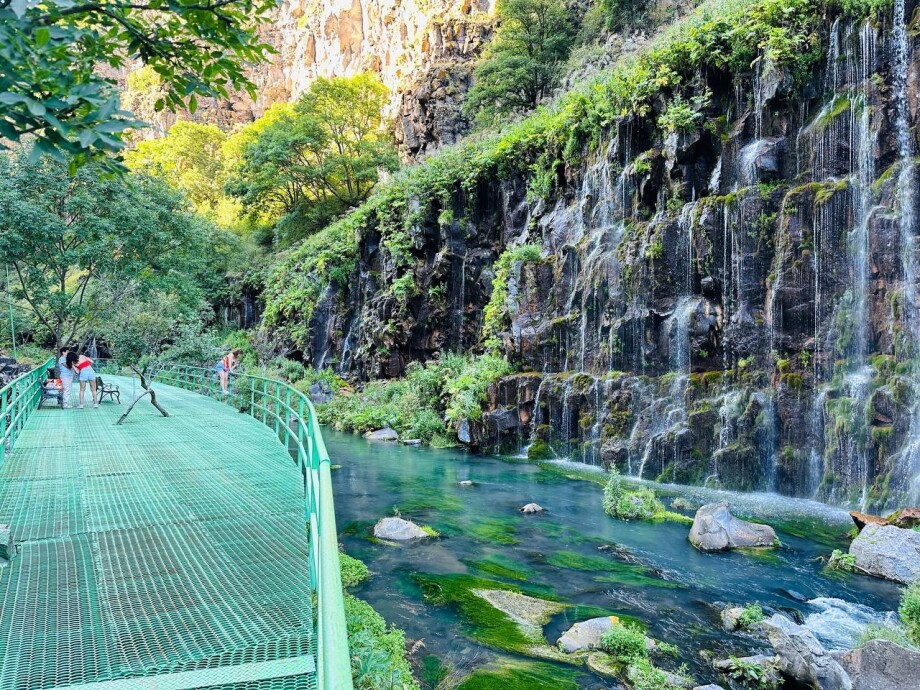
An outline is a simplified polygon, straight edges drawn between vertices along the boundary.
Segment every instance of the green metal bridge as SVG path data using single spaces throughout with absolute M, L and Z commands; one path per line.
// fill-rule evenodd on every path
M 0 690 L 188 690 L 352 690 L 328 459 L 311 403 L 299 392 L 277 381 L 249 376 L 237 377 L 231 399 L 219 402 L 212 372 L 192 367 L 163 367 L 157 375 L 156 396 L 170 414 L 167 419 L 141 400 L 122 426 L 115 424 L 126 406 L 105 402 L 97 409 L 37 409 L 41 379 L 50 362 L 0 390 L 0 524 L 10 527 L 0 546 L 0 555 L 8 558 L 0 569 Z M 128 394 L 142 391 L 134 379 L 104 376 Z

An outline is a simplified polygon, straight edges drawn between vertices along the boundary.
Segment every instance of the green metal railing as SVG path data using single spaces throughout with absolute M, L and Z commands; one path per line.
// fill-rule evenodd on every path
M 41 397 L 41 383 L 48 369 L 54 366 L 53 358 L 15 379 L 0 389 L 0 467 L 2 465 L 8 452 L 12 451 L 18 435 L 28 418 L 37 406 Z
M 339 565 L 338 546 L 331 481 L 331 464 L 312 403 L 304 394 L 281 381 L 247 374 L 233 375 L 232 389 L 226 400 L 272 429 L 294 457 L 302 475 L 305 500 L 305 514 L 309 535 L 309 574 L 316 597 L 317 615 L 317 661 L 318 687 L 322 690 L 349 690 L 353 688 L 344 609 L 344 599 Z M 221 396 L 217 374 L 213 370 L 200 367 L 170 364 L 156 366 L 154 380 L 214 398 Z

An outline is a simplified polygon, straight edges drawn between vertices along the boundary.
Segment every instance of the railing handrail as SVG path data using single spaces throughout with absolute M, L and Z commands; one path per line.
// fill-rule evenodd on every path
M 248 405 L 245 409 L 252 417 L 269 426 L 273 424 L 277 437 L 283 432 L 285 445 L 289 451 L 292 440 L 297 450 L 297 461 L 304 481 L 305 509 L 309 532 L 309 571 L 317 603 L 317 659 L 318 687 L 322 690 L 352 690 L 353 686 L 338 551 L 338 534 L 336 528 L 331 479 L 331 463 L 312 402 L 302 392 L 282 381 L 252 374 L 233 374 L 238 386 L 241 379 L 250 380 Z M 168 363 L 156 366 L 155 380 L 214 397 L 216 371 L 205 367 Z M 256 400 L 256 384 L 261 399 Z M 268 407 L 267 402 L 273 402 L 274 411 Z
M 37 405 L 41 396 L 41 382 L 45 372 L 56 363 L 53 357 L 41 364 L 15 378 L 0 389 L 0 466 L 2 466 L 7 452 L 12 451 L 16 438 L 17 432 L 22 429 L 26 421 Z

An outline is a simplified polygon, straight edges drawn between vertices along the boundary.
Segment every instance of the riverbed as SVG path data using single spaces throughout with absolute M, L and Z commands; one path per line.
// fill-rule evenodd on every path
M 720 681 L 709 659 L 746 654 L 764 644 L 751 636 L 723 633 L 718 624 L 718 603 L 760 603 L 766 611 L 783 610 L 805 622 L 829 648 L 852 646 L 865 623 L 894 615 L 900 588 L 882 580 L 826 570 L 820 559 L 836 548 L 846 549 L 850 521 L 845 511 L 811 502 L 770 495 L 733 494 L 669 485 L 661 488 L 666 505 L 681 493 L 697 504 L 725 497 L 739 513 L 774 525 L 782 542 L 781 548 L 757 552 L 702 554 L 687 542 L 688 524 L 621 521 L 606 516 L 602 509 L 602 486 L 596 481 L 566 477 L 581 468 L 576 464 L 538 465 L 523 460 L 479 455 L 456 449 L 440 450 L 369 442 L 355 435 L 326 432 L 326 443 L 334 462 L 342 466 L 332 473 L 338 527 L 346 552 L 367 562 L 373 577 L 353 593 L 371 603 L 388 622 L 404 629 L 431 684 L 447 670 L 491 669 L 509 663 L 533 675 L 529 687 L 618 688 L 617 682 L 565 664 L 538 662 L 514 650 L 496 650 L 476 616 L 455 601 L 431 601 L 432 587 L 487 580 L 573 605 L 543 628 L 550 645 L 572 623 L 600 612 L 635 618 L 647 627 L 648 635 L 678 646 L 679 658 L 660 662 L 663 667 L 685 664 L 698 683 Z M 434 528 L 442 537 L 418 543 L 392 545 L 373 541 L 370 528 L 377 519 L 396 514 Z M 522 515 L 518 508 L 533 501 L 547 509 L 540 515 Z

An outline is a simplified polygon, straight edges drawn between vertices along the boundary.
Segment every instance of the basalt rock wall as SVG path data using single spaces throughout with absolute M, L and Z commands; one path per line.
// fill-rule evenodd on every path
M 474 350 L 482 346 L 483 312 L 492 294 L 499 257 L 511 248 L 535 244 L 540 260 L 513 261 L 507 281 L 506 320 L 497 345 L 523 372 L 495 383 L 483 420 L 469 426 L 468 443 L 483 449 L 553 456 L 608 466 L 645 478 L 784 493 L 874 509 L 920 498 L 920 418 L 916 413 L 920 320 L 917 308 L 917 89 L 920 58 L 911 2 L 896 1 L 893 13 L 868 23 L 828 17 L 823 29 L 824 59 L 804 85 L 764 57 L 743 74 L 702 74 L 699 95 L 708 90 L 705 119 L 665 134 L 654 124 L 661 111 L 619 122 L 581 162 L 561 170 L 553 194 L 540 198 L 527 175 L 497 176 L 478 185 L 472 207 L 460 187 L 450 201 L 419 219 L 410 234 L 415 290 L 405 295 L 391 289 L 402 274 L 374 231 L 363 234 L 358 267 L 348 289 L 330 288 L 313 315 L 311 357 L 316 366 L 332 365 L 357 378 L 400 376 L 410 361 L 424 360 L 443 350 Z

